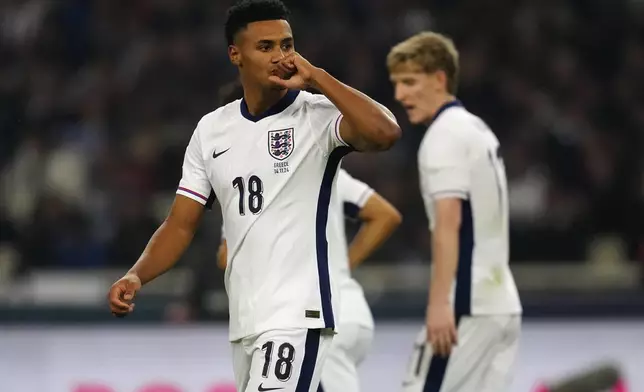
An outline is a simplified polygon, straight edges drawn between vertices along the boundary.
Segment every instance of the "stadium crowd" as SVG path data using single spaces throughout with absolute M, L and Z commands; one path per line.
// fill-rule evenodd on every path
M 468 109 L 486 119 L 501 140 L 509 180 L 513 260 L 584 260 L 595 237 L 615 234 L 624 244 L 626 258 L 644 261 L 644 38 L 644 3 L 640 1 L 560 0 L 436 0 L 431 2 L 416 0 L 293 0 L 296 47 L 308 60 L 394 109 L 404 129 L 403 140 L 385 154 L 354 154 L 345 159 L 344 167 L 389 199 L 405 215 L 402 227 L 377 255 L 377 260 L 403 262 L 429 259 L 427 225 L 417 188 L 416 149 L 424 129 L 409 126 L 394 99 L 384 60 L 391 45 L 417 31 L 431 29 L 450 34 L 459 46 L 462 66 L 459 97 Z M 180 177 L 184 149 L 199 118 L 217 107 L 219 87 L 235 78 L 235 70 L 228 61 L 223 33 L 224 11 L 230 2 L 203 0 L 101 0 L 87 1 L 5 0 L 0 5 L 0 242 L 15 250 L 23 270 L 34 268 L 83 268 L 132 265 L 166 212 Z M 206 219 L 188 257 L 215 259 L 214 239 L 219 239 L 220 218 L 216 209 Z

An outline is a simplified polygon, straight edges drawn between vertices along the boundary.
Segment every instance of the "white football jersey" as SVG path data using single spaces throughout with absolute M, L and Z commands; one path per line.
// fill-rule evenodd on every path
M 339 317 L 341 324 L 354 324 L 373 329 L 374 325 L 373 318 L 362 288 L 359 283 L 352 278 L 350 269 L 345 229 L 344 218 L 357 219 L 360 211 L 365 205 L 374 192 L 372 188 L 348 174 L 344 169 L 339 169 L 337 186 L 333 196 L 339 198 L 338 205 L 343 206 L 333 211 L 339 217 L 332 221 L 340 223 L 337 228 L 341 233 L 344 240 L 340 246 L 344 257 L 339 257 L 331 260 L 331 267 L 333 271 L 333 276 L 337 277 L 338 286 L 341 292 L 341 299 Z
M 467 111 L 457 100 L 445 105 L 437 112 L 422 141 L 418 153 L 418 159 L 421 190 L 431 229 L 434 225 L 434 201 L 441 198 L 454 197 L 462 199 L 462 220 L 460 232 L 458 270 L 453 288 L 452 299 L 456 315 L 514 314 L 522 312 L 519 296 L 509 265 L 509 228 L 508 195 L 504 165 L 499 153 L 499 142 L 495 135 L 481 119 Z
M 225 284 L 229 300 L 230 324 L 229 337 L 231 341 L 273 329 L 309 328 L 337 328 L 336 315 L 340 302 L 335 280 L 330 272 L 329 259 L 344 257 L 344 238 L 338 229 L 337 214 L 329 213 L 340 208 L 332 193 L 340 160 L 352 149 L 340 138 L 339 127 L 342 116 L 337 108 L 324 96 L 301 91 L 289 91 L 284 98 L 262 115 L 254 116 L 250 114 L 244 100 L 238 100 L 219 108 L 201 119 L 187 148 L 183 166 L 183 175 L 177 193 L 205 204 L 212 189 L 221 206 L 228 249 L 228 260 L 225 276 Z
M 338 174 L 337 185 L 333 191 L 333 197 L 338 199 L 335 204 L 338 208 L 334 209 L 331 213 L 338 216 L 330 222 L 337 225 L 334 229 L 339 231 L 344 240 L 339 244 L 344 257 L 336 257 L 329 260 L 332 275 L 336 280 L 341 299 L 339 310 L 339 320 L 341 324 L 354 324 L 373 329 L 374 325 L 373 317 L 361 286 L 351 275 L 344 219 L 358 220 L 360 211 L 374 192 L 372 188 L 348 174 L 344 169 L 339 169 Z M 222 224 L 222 239 L 226 239 L 223 234 L 225 230 Z

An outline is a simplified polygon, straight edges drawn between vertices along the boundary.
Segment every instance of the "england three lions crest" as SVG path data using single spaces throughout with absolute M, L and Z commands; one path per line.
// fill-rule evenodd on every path
M 268 136 L 268 149 L 271 156 L 276 159 L 283 160 L 290 156 L 294 148 L 294 129 L 292 128 L 286 129 L 269 131 Z

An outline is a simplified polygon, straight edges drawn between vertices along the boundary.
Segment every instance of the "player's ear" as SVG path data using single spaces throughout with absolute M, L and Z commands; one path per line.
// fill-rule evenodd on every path
M 433 77 L 437 86 L 440 86 L 440 89 L 444 89 L 447 90 L 447 77 L 446 73 L 442 70 L 436 70 L 438 71 L 434 72 Z
M 228 46 L 228 53 L 231 63 L 237 66 L 241 66 L 241 55 L 239 50 L 237 46 L 233 44 Z

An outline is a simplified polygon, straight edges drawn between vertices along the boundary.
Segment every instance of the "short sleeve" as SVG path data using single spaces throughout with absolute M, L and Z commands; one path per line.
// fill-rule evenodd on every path
M 328 153 L 332 152 L 336 147 L 350 147 L 350 145 L 343 140 L 340 134 L 340 123 L 343 116 L 334 104 L 327 98 L 323 95 L 319 94 L 313 94 L 310 98 L 310 127 L 320 133 L 320 142 L 324 150 Z
M 337 187 L 344 205 L 344 212 L 346 216 L 354 219 L 358 217 L 360 211 L 366 204 L 369 199 L 373 194 L 374 190 L 366 184 L 354 178 L 343 169 L 340 169 L 338 175 L 338 182 Z
M 470 191 L 470 175 L 467 140 L 448 127 L 444 127 L 436 129 L 431 129 L 422 144 L 419 154 L 419 169 L 421 190 L 424 199 L 431 200 L 452 197 L 467 199 Z
M 213 199 L 211 191 L 211 185 L 207 175 L 203 159 L 202 150 L 199 138 L 199 125 L 192 136 L 185 153 L 182 170 L 182 176 L 176 193 L 196 201 L 208 207 L 212 204 Z

